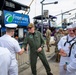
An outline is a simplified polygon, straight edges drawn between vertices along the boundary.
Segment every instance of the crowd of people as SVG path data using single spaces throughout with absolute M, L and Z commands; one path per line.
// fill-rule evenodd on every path
M 49 64 L 46 58 L 45 52 L 44 51 L 44 47 L 45 43 L 44 38 L 40 32 L 36 30 L 34 24 L 32 23 L 30 23 L 27 28 L 28 28 L 28 32 L 25 38 L 24 39 L 22 46 L 22 49 L 20 46 L 17 40 L 13 37 L 12 37 L 14 34 L 15 29 L 17 26 L 17 24 L 7 24 L 5 25 L 6 29 L 6 34 L 4 34 L 4 35 L 0 37 L 0 61 L 1 59 L 0 66 L 0 75 L 18 75 L 18 64 L 16 58 L 16 53 L 18 53 L 20 55 L 24 53 L 25 50 L 26 52 L 28 48 L 27 47 L 29 44 L 30 52 L 30 60 L 31 70 L 33 75 L 37 75 L 37 68 L 36 66 L 37 62 L 37 58 L 39 57 L 43 64 L 43 65 L 45 68 L 47 75 L 53 75 L 53 73 L 51 71 L 52 68 L 50 68 Z M 76 75 L 76 23 L 70 25 L 65 29 L 60 28 L 59 31 L 58 29 L 54 35 L 54 40 L 56 40 L 55 45 L 56 61 L 57 62 L 59 62 L 59 75 Z M 47 28 L 45 36 L 46 34 L 46 42 L 47 50 L 45 51 L 50 52 L 50 38 L 52 33 L 50 29 L 49 28 L 48 26 Z

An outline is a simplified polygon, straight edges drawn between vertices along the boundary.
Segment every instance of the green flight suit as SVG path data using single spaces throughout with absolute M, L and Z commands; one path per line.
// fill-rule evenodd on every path
M 23 47 L 26 48 L 27 44 L 29 44 L 30 50 L 30 60 L 31 68 L 33 75 L 37 75 L 36 68 L 37 58 L 39 57 L 43 64 L 45 68 L 47 73 L 50 73 L 50 68 L 45 55 L 43 48 L 44 44 L 44 40 L 43 37 L 39 31 L 35 31 L 34 34 L 30 33 L 28 33 L 28 34 L 25 38 L 23 43 Z M 42 47 L 42 51 L 41 52 L 37 52 L 37 51 L 39 47 Z

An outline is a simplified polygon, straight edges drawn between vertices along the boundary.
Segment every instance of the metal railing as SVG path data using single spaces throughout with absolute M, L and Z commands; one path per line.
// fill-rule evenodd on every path
M 19 73 L 25 70 L 30 67 L 30 65 L 29 54 L 30 52 L 28 48 L 28 51 L 25 52 L 21 55 L 16 54 L 16 58 L 18 62 Z M 52 59 L 52 56 L 56 55 L 54 54 L 55 50 L 55 49 L 52 45 L 51 49 L 53 50 L 48 53 L 46 51 L 46 47 L 45 45 L 44 50 L 48 61 L 51 57 Z M 39 59 L 38 58 L 38 60 L 39 60 Z
M 25 52 L 21 55 L 16 54 L 16 58 L 18 62 L 18 64 L 19 72 L 20 72 L 24 69 L 29 67 L 30 66 L 29 57 L 29 53 L 27 52 Z

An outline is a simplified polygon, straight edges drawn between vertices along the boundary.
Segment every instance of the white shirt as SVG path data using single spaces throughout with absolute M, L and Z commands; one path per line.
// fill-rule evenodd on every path
M 13 62 L 12 66 L 13 65 L 17 64 L 16 56 L 16 52 L 20 52 L 21 50 L 21 49 L 17 40 L 10 36 L 6 34 L 4 35 L 0 38 L 0 46 L 6 48 L 8 48 L 11 53 L 13 61 Z
M 76 72 L 76 44 L 75 44 L 72 49 L 70 60 L 71 59 L 69 66 L 68 64 L 67 66 L 67 71 L 72 72 Z
M 10 51 L 6 48 L 4 48 L 0 47 L 0 75 L 8 75 L 9 69 L 11 65 L 12 59 Z
M 58 50 L 63 49 L 68 55 L 70 48 L 69 49 L 70 45 L 71 44 L 75 41 L 70 42 L 70 44 L 68 43 L 66 43 L 65 47 L 64 44 L 67 40 L 67 36 L 63 36 L 65 37 L 62 37 L 58 43 Z M 65 57 L 61 56 L 60 61 L 60 65 L 64 65 L 67 61 L 69 64 L 70 58 L 69 57 Z M 70 37 L 68 34 L 68 41 L 72 40 L 74 37 Z

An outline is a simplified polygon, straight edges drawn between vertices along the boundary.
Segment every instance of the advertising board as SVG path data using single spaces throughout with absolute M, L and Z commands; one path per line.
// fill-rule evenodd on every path
M 30 22 L 29 15 L 22 14 L 14 12 L 12 12 L 4 10 L 3 13 L 4 21 L 4 25 L 10 23 L 15 23 L 19 25 L 20 26 L 28 26 L 28 25 Z

